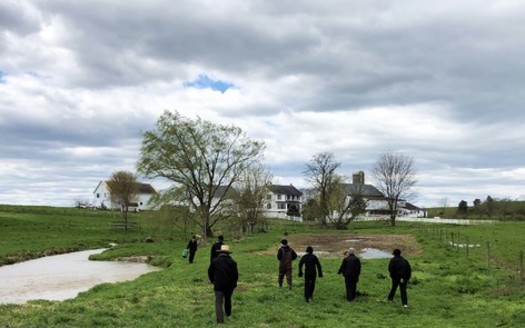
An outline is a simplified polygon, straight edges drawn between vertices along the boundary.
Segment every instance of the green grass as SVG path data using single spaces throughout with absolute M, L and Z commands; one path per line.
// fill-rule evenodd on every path
M 394 228 L 379 222 L 352 224 L 350 231 L 319 230 L 312 226 L 280 221 L 272 221 L 269 232 L 233 240 L 225 230 L 225 236 L 233 251 L 232 257 L 238 262 L 240 274 L 239 285 L 233 296 L 233 316 L 225 322 L 228 327 L 498 327 L 519 327 L 525 320 L 525 294 L 523 283 L 517 280 L 515 272 L 503 265 L 486 268 L 483 248 L 473 249 L 467 258 L 462 251 L 446 245 L 435 232 L 436 226 L 415 226 L 401 222 Z M 115 240 L 121 245 L 100 256 L 106 258 L 130 255 L 149 255 L 167 268 L 161 271 L 149 273 L 131 282 L 98 285 L 74 299 L 62 302 L 33 301 L 23 305 L 0 305 L 0 327 L 215 327 L 214 296 L 206 274 L 209 258 L 208 246 L 199 249 L 193 266 L 179 256 L 187 241 L 181 232 L 158 235 L 155 243 L 139 242 L 143 237 L 159 231 L 152 227 L 148 230 L 126 234 L 122 232 L 109 230 L 106 223 L 115 219 L 107 216 L 113 213 L 73 212 L 78 210 L 47 209 L 43 215 L 29 211 L 3 211 L 0 206 L 0 232 L 7 243 L 17 239 L 31 228 L 30 238 L 18 242 L 19 247 L 40 252 L 56 247 L 55 241 L 65 248 L 96 246 Z M 341 233 L 376 234 L 413 233 L 423 250 L 422 256 L 409 258 L 413 268 L 413 278 L 408 290 L 410 309 L 402 309 L 398 295 L 393 303 L 385 302 L 390 284 L 387 273 L 388 259 L 363 260 L 363 269 L 357 289 L 367 294 L 351 304 L 345 300 L 343 278 L 336 274 L 341 259 L 321 259 L 325 276 L 318 279 L 313 303 L 308 304 L 303 301 L 303 279 L 294 277 L 294 289 L 290 290 L 277 288 L 277 262 L 274 255 L 262 255 L 266 249 L 277 251 L 278 242 L 286 233 L 290 235 L 308 233 Z M 493 256 L 497 263 L 509 263 L 504 254 L 514 252 L 523 247 L 522 239 L 525 223 L 503 223 L 489 226 L 455 227 L 439 226 L 444 230 L 457 232 L 472 239 L 493 238 L 494 242 Z M 0 257 L 21 251 L 12 246 L 9 252 L 4 252 L 3 243 Z M 52 237 L 61 229 L 68 236 Z M 86 233 L 88 226 L 94 233 Z M 143 214 L 138 220 L 146 220 Z

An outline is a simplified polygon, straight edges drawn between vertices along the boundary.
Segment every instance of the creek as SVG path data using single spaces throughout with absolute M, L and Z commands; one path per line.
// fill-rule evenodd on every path
M 89 261 L 89 255 L 101 253 L 106 249 L 96 249 L 46 257 L 0 267 L 0 304 L 22 304 L 30 300 L 40 299 L 58 301 L 74 298 L 81 292 L 86 291 L 98 284 L 132 280 L 143 274 L 161 269 L 147 264 L 115 261 Z

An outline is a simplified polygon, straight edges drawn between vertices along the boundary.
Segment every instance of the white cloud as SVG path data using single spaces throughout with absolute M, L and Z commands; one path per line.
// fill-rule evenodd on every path
M 357 170 L 369 171 L 379 155 L 390 149 L 413 155 L 421 178 L 418 187 L 420 204 L 429 206 L 448 196 L 452 204 L 468 198 L 522 196 L 525 166 L 521 157 L 525 136 L 520 124 L 524 119 L 525 48 L 520 38 L 525 30 L 525 4 L 519 1 L 490 1 L 481 6 L 478 1 L 404 2 L 367 1 L 299 2 L 235 1 L 179 1 L 176 5 L 162 0 L 114 2 L 98 1 L 4 1 L 0 6 L 0 128 L 4 137 L 0 142 L 2 191 L 0 202 L 71 205 L 70 199 L 85 192 L 88 196 L 97 183 L 119 168 L 134 169 L 143 132 L 152 128 L 163 110 L 177 110 L 184 115 L 242 127 L 250 137 L 266 141 L 266 157 L 279 183 L 303 186 L 303 165 L 318 151 L 334 151 L 346 175 Z M 199 89 L 184 87 L 184 81 L 195 81 L 200 74 L 235 86 L 222 93 L 211 88 Z

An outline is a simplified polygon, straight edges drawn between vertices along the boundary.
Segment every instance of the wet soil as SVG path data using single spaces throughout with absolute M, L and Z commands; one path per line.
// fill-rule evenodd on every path
M 342 257 L 350 247 L 354 248 L 358 257 L 366 247 L 379 250 L 390 253 L 396 248 L 400 249 L 404 255 L 411 257 L 421 255 L 421 247 L 413 236 L 409 234 L 393 234 L 361 235 L 350 233 L 348 234 L 302 234 L 287 236 L 288 244 L 297 252 L 304 252 L 307 246 L 312 246 L 316 255 L 323 257 Z M 274 254 L 280 245 L 279 244 L 263 252 L 264 255 Z

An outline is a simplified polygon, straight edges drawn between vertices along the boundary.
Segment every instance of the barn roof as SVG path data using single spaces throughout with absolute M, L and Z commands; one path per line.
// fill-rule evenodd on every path
M 345 184 L 349 194 L 359 193 L 363 195 L 361 196 L 368 197 L 385 197 L 383 193 L 381 192 L 375 187 L 371 185 L 367 184 Z
M 297 188 L 290 184 L 291 185 L 272 185 L 268 188 L 273 192 L 279 194 L 291 195 L 296 196 L 301 196 L 302 192 L 297 189 Z

